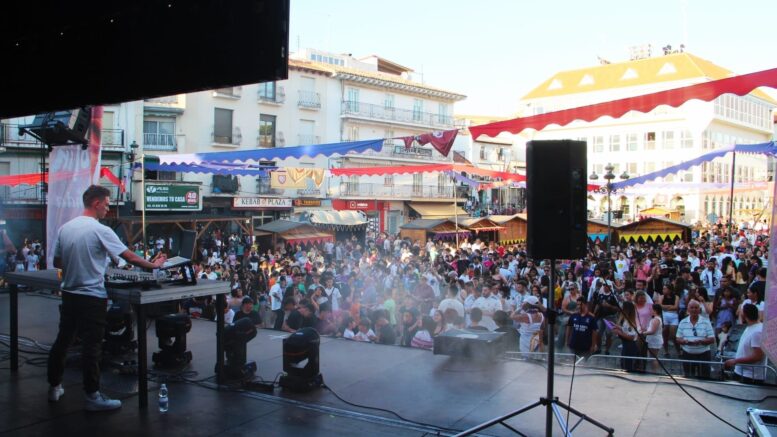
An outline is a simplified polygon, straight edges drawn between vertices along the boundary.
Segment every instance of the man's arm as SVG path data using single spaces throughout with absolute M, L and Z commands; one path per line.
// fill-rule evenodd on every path
M 130 250 L 128 249 L 123 252 L 120 255 L 123 259 L 129 263 L 139 267 L 150 269 L 154 269 L 158 268 L 162 266 L 166 260 L 166 256 L 163 254 L 156 259 L 153 263 L 146 260 L 142 258 Z M 55 259 L 55 267 L 56 265 L 56 257 Z

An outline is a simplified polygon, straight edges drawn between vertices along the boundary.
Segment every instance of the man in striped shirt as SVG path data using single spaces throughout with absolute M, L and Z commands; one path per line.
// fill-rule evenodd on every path
M 715 342 L 715 334 L 709 319 L 700 317 L 701 309 L 700 303 L 694 299 L 688 302 L 687 310 L 689 315 L 680 322 L 677 329 L 676 342 L 682 347 L 681 359 L 697 361 L 711 361 L 710 345 Z M 686 377 L 695 376 L 706 378 L 710 378 L 710 368 L 709 364 L 696 363 L 683 363 L 683 369 Z

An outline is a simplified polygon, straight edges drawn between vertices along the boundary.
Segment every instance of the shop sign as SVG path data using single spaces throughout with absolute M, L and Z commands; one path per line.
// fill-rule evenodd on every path
M 200 193 L 200 187 L 197 185 L 172 185 L 154 184 L 146 183 L 144 201 L 145 199 L 145 211 L 202 211 L 202 201 Z
M 296 207 L 320 207 L 322 203 L 320 199 L 294 199 L 292 204 Z
M 264 197 L 233 197 L 233 208 L 244 209 L 278 208 L 292 208 L 292 199 L 288 198 Z

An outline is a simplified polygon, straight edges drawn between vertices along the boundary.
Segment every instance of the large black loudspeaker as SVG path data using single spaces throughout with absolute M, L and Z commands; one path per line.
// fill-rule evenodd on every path
M 182 232 L 181 243 L 180 247 L 179 256 L 190 259 L 194 260 L 194 252 L 196 240 L 196 231 L 183 230 Z
M 527 242 L 528 255 L 535 259 L 567 259 L 580 258 L 586 256 L 587 210 L 587 175 L 586 141 L 553 140 L 551 141 L 530 141 L 527 146 L 526 162 L 527 168 L 527 207 L 528 211 Z

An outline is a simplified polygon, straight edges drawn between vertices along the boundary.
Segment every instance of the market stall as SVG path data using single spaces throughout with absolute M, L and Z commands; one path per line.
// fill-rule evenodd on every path
M 526 214 L 516 214 L 512 215 L 493 215 L 486 217 L 503 228 L 497 231 L 497 241 L 501 244 L 515 244 L 525 242 L 527 234 L 527 218 Z
M 659 217 L 650 217 L 642 220 L 621 226 L 618 230 L 617 237 L 622 242 L 659 242 L 673 241 L 679 239 L 686 242 L 690 241 L 691 235 L 691 225 L 681 222 Z
M 487 217 L 481 217 L 479 218 L 467 218 L 463 220 L 459 220 L 459 226 L 469 229 L 474 235 L 474 237 L 479 239 L 484 242 L 499 241 L 498 236 L 498 232 L 506 228 Z
M 418 219 L 400 226 L 400 238 L 408 238 L 414 241 L 426 242 L 430 238 L 434 240 L 455 240 L 457 233 L 460 238 L 470 237 L 471 233 L 468 229 L 463 228 L 461 225 L 457 226 L 455 222 L 448 219 Z

